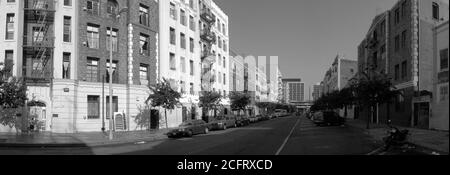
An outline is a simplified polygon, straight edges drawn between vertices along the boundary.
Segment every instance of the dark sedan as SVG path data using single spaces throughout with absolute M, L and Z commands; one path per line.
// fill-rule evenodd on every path
M 191 121 L 187 121 L 182 123 L 178 128 L 171 131 L 166 134 L 169 138 L 192 137 L 191 136 L 199 134 L 206 134 L 209 132 L 210 128 L 208 124 L 207 124 L 202 120 L 193 120 Z
M 236 119 L 236 123 L 238 127 L 246 126 L 250 125 L 250 119 L 248 117 L 244 116 L 238 116 Z
M 316 112 L 313 117 L 313 119 L 314 123 L 318 126 L 329 126 L 338 125 L 342 125 L 345 123 L 345 119 L 339 116 L 339 114 L 333 111 L 327 111 L 323 112 Z

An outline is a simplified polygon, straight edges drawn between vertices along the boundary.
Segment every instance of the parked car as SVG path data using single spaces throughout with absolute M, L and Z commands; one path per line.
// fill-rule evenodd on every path
M 250 118 L 249 116 L 250 123 L 254 123 L 258 122 L 258 118 L 255 116 L 251 116 Z
M 339 116 L 339 114 L 333 111 L 325 111 L 321 112 L 316 112 L 313 117 L 313 119 L 312 119 L 317 126 L 330 126 L 341 125 L 345 123 L 345 119 L 344 118 Z
M 207 134 L 210 130 L 211 129 L 210 127 L 205 121 L 201 120 L 190 120 L 192 121 L 187 121 L 182 123 L 177 129 L 174 129 L 167 133 L 166 135 L 170 138 L 190 137 L 194 135 L 201 134 Z
M 250 119 L 248 117 L 244 116 L 237 116 L 236 119 L 236 123 L 238 127 L 247 126 L 250 124 Z
M 260 121 L 265 121 L 270 120 L 270 117 L 267 115 L 259 115 L 257 117 L 259 122 Z
M 212 130 L 226 130 L 228 128 L 237 127 L 236 120 L 234 116 L 228 115 L 230 116 L 221 116 L 217 117 L 214 121 L 210 122 L 211 126 L 212 126 Z
M 288 116 L 288 114 L 287 110 L 281 109 L 276 109 L 274 115 L 278 118 L 279 117 L 283 117 Z

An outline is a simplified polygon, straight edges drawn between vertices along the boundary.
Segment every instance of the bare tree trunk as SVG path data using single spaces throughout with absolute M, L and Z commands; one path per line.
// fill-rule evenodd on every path
M 168 125 L 167 114 L 167 109 L 165 109 L 165 117 L 166 129 L 168 129 Z
M 373 113 L 372 109 L 373 111 L 372 105 L 369 105 L 368 116 L 367 114 L 368 119 L 367 117 L 366 129 L 370 129 L 370 124 L 371 116 Z

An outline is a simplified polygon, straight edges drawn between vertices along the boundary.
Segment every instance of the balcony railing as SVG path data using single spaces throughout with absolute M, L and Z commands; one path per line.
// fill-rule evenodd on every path
M 216 20 L 216 16 L 212 13 L 210 8 L 202 8 L 201 11 L 201 15 L 202 19 L 203 19 L 208 22 L 211 23 L 215 22 Z
M 54 11 L 55 9 L 55 1 L 53 0 L 23 0 L 25 1 L 24 8 L 26 10 L 39 10 L 50 11 Z
M 201 33 L 201 38 L 206 41 L 214 44 L 216 41 L 216 35 L 215 33 L 208 30 L 202 30 Z
M 41 48 L 43 47 L 52 48 L 54 47 L 54 43 L 55 39 L 54 37 L 42 37 L 24 36 L 23 41 L 23 46 L 26 47 L 30 47 Z

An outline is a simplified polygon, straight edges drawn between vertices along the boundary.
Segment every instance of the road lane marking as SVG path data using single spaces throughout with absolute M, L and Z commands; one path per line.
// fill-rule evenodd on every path
M 301 118 L 299 118 L 294 126 L 290 132 L 290 133 L 284 141 L 280 148 L 278 150 L 275 155 L 279 155 L 284 148 L 287 143 L 289 139 L 293 133 L 295 129 L 299 123 Z

